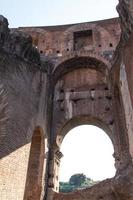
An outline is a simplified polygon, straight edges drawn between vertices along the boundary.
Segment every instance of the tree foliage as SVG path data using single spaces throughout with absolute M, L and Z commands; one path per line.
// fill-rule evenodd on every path
M 75 174 L 71 176 L 69 180 L 69 184 L 71 185 L 80 186 L 86 181 L 86 176 L 83 174 Z
M 72 191 L 81 189 L 93 186 L 95 184 L 99 182 L 97 181 L 93 181 L 92 179 L 88 178 L 83 174 L 82 173 L 80 174 L 75 174 L 71 176 L 68 182 L 60 182 L 60 192 L 67 193 L 72 192 Z

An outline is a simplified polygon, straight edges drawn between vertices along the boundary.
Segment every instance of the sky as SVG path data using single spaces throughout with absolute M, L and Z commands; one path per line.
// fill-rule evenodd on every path
M 56 25 L 77 23 L 84 22 L 100 20 L 110 18 L 117 17 L 116 7 L 118 3 L 118 0 L 19 0 L 0 0 L 0 14 L 8 18 L 9 27 L 36 26 L 41 26 Z M 112 155 L 113 151 L 112 146 L 108 137 L 102 131 L 95 127 L 91 127 L 88 131 L 88 127 L 82 126 L 77 130 L 73 128 L 72 133 L 67 134 L 64 140 L 61 148 L 64 155 L 65 155 L 61 163 L 61 167 L 60 180 L 67 181 L 73 173 L 85 173 L 89 177 L 95 180 L 101 180 L 105 178 L 113 176 L 115 170 L 113 166 L 113 157 L 106 154 Z M 103 134 L 105 137 L 104 139 Z
M 68 24 L 81 22 L 94 21 L 109 18 L 117 17 L 118 15 L 116 11 L 116 5 L 118 4 L 118 0 L 19 0 L 21 1 L 15 0 L 0 0 L 0 14 L 4 15 L 8 19 L 10 28 L 11 27 L 30 26 L 42 26 L 51 25 Z
M 60 172 L 60 181 L 62 181 L 67 182 L 72 175 L 76 173 L 84 173 L 87 177 L 92 179 L 101 181 L 102 180 L 113 177 L 115 174 L 114 160 L 113 156 L 114 150 L 112 143 L 108 135 L 101 129 L 97 127 L 90 125 L 83 125 L 75 128 L 68 132 L 63 141 L 61 147 L 61 152 L 62 152 L 64 156 L 61 161 Z

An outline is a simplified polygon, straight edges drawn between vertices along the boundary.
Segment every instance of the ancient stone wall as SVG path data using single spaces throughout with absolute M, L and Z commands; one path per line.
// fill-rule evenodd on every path
M 61 155 L 60 150 L 60 146 L 63 139 L 68 130 L 77 125 L 87 123 L 95 124 L 106 130 L 113 143 L 115 151 L 114 155 L 115 157 L 115 165 L 117 169 L 117 174 L 129 165 L 130 161 L 128 136 L 129 136 L 126 126 L 124 115 L 122 97 L 121 92 L 117 93 L 117 89 L 114 89 L 115 83 L 113 87 L 111 80 L 110 71 L 113 60 L 114 51 L 119 41 L 120 36 L 119 19 L 112 19 L 98 22 L 86 23 L 54 27 L 42 27 L 20 28 L 18 29 L 22 31 L 27 32 L 32 36 L 34 45 L 40 52 L 42 61 L 48 60 L 52 63 L 52 67 L 50 83 L 51 93 L 49 99 L 49 112 L 51 113 L 51 117 L 49 117 L 49 124 L 50 142 L 49 157 L 50 161 L 48 167 L 48 194 L 47 199 L 52 199 L 51 189 L 58 191 L 59 187 L 58 182 L 58 173 Z M 77 193 L 62 196 L 57 194 L 54 198 L 71 199 L 75 198 L 78 199 L 87 198 L 93 198 L 88 192 L 84 196 L 84 191 L 82 191 L 77 194 Z M 108 192 L 102 198 L 106 198 L 115 199 L 118 197 L 115 193 L 115 185 L 109 186 Z M 100 198 L 101 189 L 95 197 L 95 194 L 93 199 Z M 104 184 L 108 187 L 108 181 Z M 114 179 L 109 181 L 113 183 Z M 116 82 L 119 82 L 119 77 Z M 111 187 L 114 188 L 112 192 Z M 103 184 L 101 183 L 98 187 Z
M 112 19 L 96 22 L 50 27 L 23 27 L 16 29 L 9 30 L 8 25 L 8 21 L 2 16 L 0 16 L 0 159 L 0 199 L 5 200 L 26 200 L 31 199 L 38 200 L 42 199 L 49 200 L 94 200 L 100 199 L 111 200 L 133 200 L 133 166 L 132 162 L 133 156 L 133 128 L 132 124 L 133 116 L 133 94 L 132 77 L 133 69 L 132 65 L 133 39 L 133 4 L 131 0 L 119 0 L 118 11 L 120 15 L 120 19 Z M 59 190 L 59 177 L 58 177 L 61 155 L 60 148 L 62 140 L 69 130 L 77 125 L 86 123 L 94 124 L 105 130 L 111 139 L 114 146 L 115 165 L 117 169 L 115 177 L 104 181 L 92 187 L 81 190 L 68 194 L 62 194 L 53 192 Z
M 24 195 L 27 172 L 29 155 L 30 149 L 30 145 L 35 128 L 39 126 L 42 127 L 44 136 L 46 138 L 45 124 L 46 106 L 46 89 L 47 85 L 46 83 L 47 79 L 46 74 L 40 70 L 41 67 L 39 59 L 39 55 L 37 51 L 33 49 L 30 37 L 17 32 L 18 33 L 10 33 L 8 27 L 3 28 L 2 25 L 7 27 L 7 22 L 4 18 L 0 17 L 2 18 L 0 27 L 2 40 L 0 48 L 0 94 L 0 125 L 0 159 L 0 199 L 7 200 L 7 199 L 12 200 L 22 200 Z M 41 99 L 43 97 L 43 105 Z M 6 21 L 5 25 L 3 21 Z M 45 152 L 45 149 L 42 150 Z
M 57 200 L 95 200 L 97 199 L 108 200 L 106 199 L 111 200 L 116 200 L 116 196 L 112 189 L 111 188 L 112 184 L 111 180 L 107 180 L 102 182 L 101 183 L 91 187 L 92 188 L 88 188 L 73 192 L 73 193 L 66 194 L 60 193 L 61 194 L 55 193 L 53 199 L 55 200 L 59 199 Z
M 133 198 L 133 189 L 132 191 L 133 186 L 132 182 L 133 172 L 133 168 L 131 165 L 130 168 L 128 168 L 123 172 L 116 176 L 112 179 L 107 179 L 89 188 L 84 189 L 73 192 L 68 194 L 58 193 L 52 193 L 51 197 L 53 197 L 50 199 L 59 200 L 101 200 L 99 199 L 108 200 L 132 200 Z
M 120 16 L 121 24 L 121 31 L 122 29 L 121 39 L 119 45 L 118 45 L 116 53 L 114 66 L 112 68 L 113 73 L 113 77 L 117 77 L 118 78 L 114 78 L 117 83 L 118 86 L 122 96 L 122 100 L 124 108 L 126 122 L 127 134 L 128 132 L 129 145 L 130 153 L 133 159 L 133 150 L 132 146 L 133 136 L 132 132 L 133 128 L 132 125 L 133 115 L 132 111 L 133 107 L 133 96 L 132 77 L 132 72 L 133 74 L 132 65 L 132 54 L 133 48 L 132 44 L 133 38 L 133 2 L 129 0 L 129 1 L 122 0 L 124 1 L 120 0 L 117 8 Z
M 29 27 L 22 28 L 20 26 L 19 30 L 25 32 L 29 34 L 33 37 L 33 41 L 34 45 L 39 50 L 41 55 L 44 56 L 50 56 L 51 59 L 56 57 L 59 58 L 65 55 L 70 54 L 74 51 L 93 51 L 97 52 L 105 57 L 109 59 L 112 57 L 113 52 L 115 48 L 118 43 L 120 35 L 120 30 L 119 21 L 116 17 L 116 19 L 105 20 L 98 22 L 92 22 L 82 23 L 70 25 L 59 26 L 47 27 Z

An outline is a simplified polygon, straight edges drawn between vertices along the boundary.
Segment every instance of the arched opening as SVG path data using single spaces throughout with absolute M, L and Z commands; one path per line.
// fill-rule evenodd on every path
M 110 138 L 109 137 L 102 129 L 97 127 L 98 126 L 86 125 L 80 125 L 70 130 L 67 134 L 63 140 L 61 145 L 61 149 L 60 149 L 64 156 L 61 160 L 60 167 L 60 173 L 59 177 L 60 185 L 60 191 L 63 192 L 70 192 L 76 189 L 78 189 L 92 186 L 94 184 L 107 178 L 110 178 L 114 176 L 116 171 L 114 164 L 115 162 L 113 157 L 114 151 L 113 145 Z M 72 184 L 70 181 L 70 177 L 71 177 L 78 174 L 83 174 L 87 177 L 86 178 L 82 184 L 77 186 L 75 182 L 72 186 Z
M 61 144 L 64 137 L 71 129 L 79 125 L 92 124 L 104 129 L 110 138 L 114 146 L 115 154 L 119 154 L 118 149 L 116 144 L 117 142 L 114 136 L 115 132 L 116 134 L 115 128 L 113 112 L 112 95 L 112 89 L 110 86 L 110 81 L 108 75 L 109 65 L 107 65 L 102 61 L 92 56 L 84 56 L 78 57 L 78 56 L 71 59 L 65 60 L 59 64 L 53 73 L 53 89 L 54 93 L 53 106 L 52 131 L 53 135 L 53 145 L 54 153 L 54 157 L 53 162 L 49 168 L 52 172 L 50 178 L 50 186 L 54 191 L 58 192 L 59 186 L 59 179 L 60 157 L 59 153 Z M 69 160 L 67 166 L 71 167 L 71 163 Z M 105 178 L 109 178 L 111 176 L 105 176 Z M 66 169 L 64 175 L 68 170 Z M 79 161 L 80 163 L 80 156 Z
M 72 72 L 72 71 L 84 68 L 92 70 L 94 70 L 98 71 L 98 72 L 103 74 L 103 76 L 107 76 L 108 75 L 108 71 L 110 67 L 110 63 L 107 60 L 100 56 L 95 54 L 96 55 L 90 54 L 85 55 L 83 51 L 83 54 L 77 56 L 75 53 L 69 55 L 69 60 L 67 56 L 66 57 L 62 57 L 62 60 L 56 65 L 54 70 L 53 73 L 53 81 L 54 87 L 58 80 L 60 79 L 66 74 Z
M 26 182 L 24 198 L 24 200 L 40 200 L 40 198 L 42 187 L 42 177 L 43 173 L 44 155 L 44 138 L 41 130 L 38 126 L 34 131 L 31 143 L 30 153 L 29 158 L 28 168 Z

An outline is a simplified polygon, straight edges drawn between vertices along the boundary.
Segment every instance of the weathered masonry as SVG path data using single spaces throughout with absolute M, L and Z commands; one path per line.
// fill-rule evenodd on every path
M 9 29 L 7 19 L 0 15 L 0 159 L 0 200 L 7 200 L 101 200 L 133 200 L 133 55 L 133 2 L 130 0 L 119 0 L 118 10 L 120 18 L 109 19 L 101 21 L 83 23 L 68 25 L 44 27 L 21 27 L 17 29 Z M 95 125 L 105 130 L 111 140 L 114 147 L 114 156 L 115 160 L 116 174 L 113 178 L 105 180 L 90 188 L 77 191 L 67 194 L 59 193 L 59 174 L 60 160 L 62 156 L 60 149 L 63 140 L 68 131 L 74 127 L 83 124 L 90 124 Z

